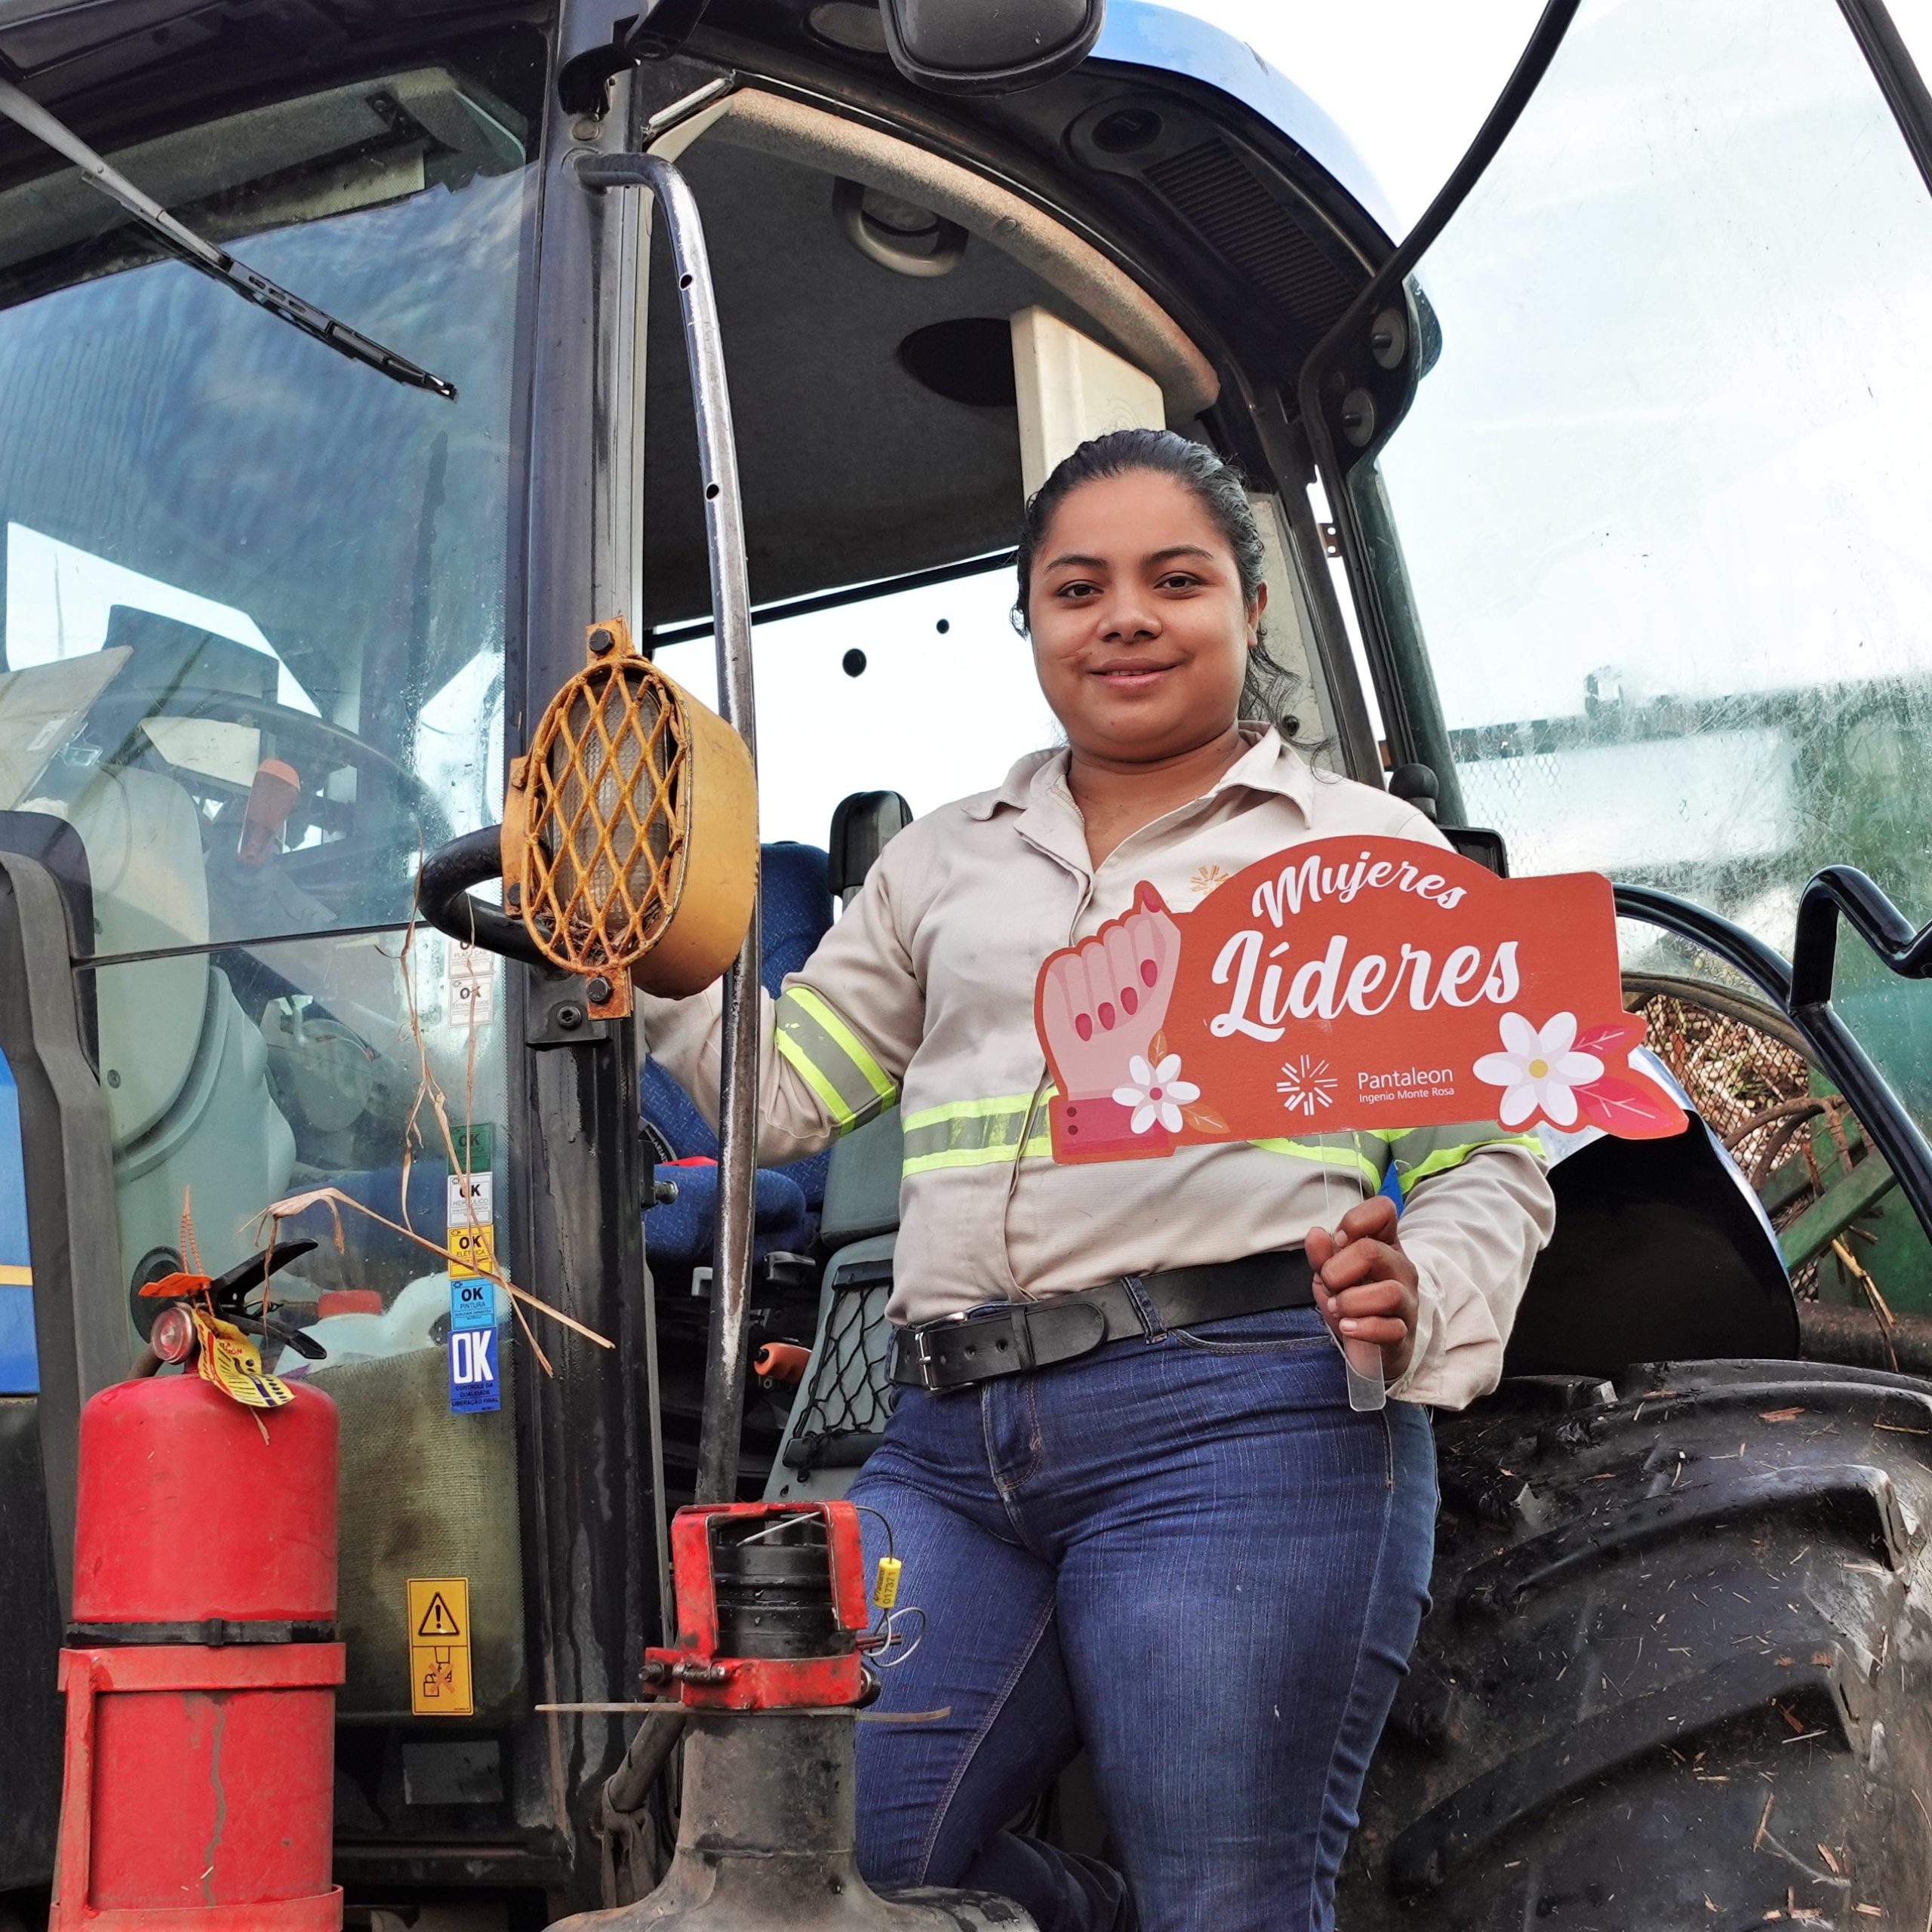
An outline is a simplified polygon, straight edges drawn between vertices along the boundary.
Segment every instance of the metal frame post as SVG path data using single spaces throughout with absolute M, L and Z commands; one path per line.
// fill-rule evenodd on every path
M 647 153 L 587 158 L 577 169 L 579 180 L 592 189 L 641 186 L 650 190 L 662 215 L 675 269 L 697 430 L 722 715 L 738 730 L 756 761 L 749 576 L 741 500 L 721 328 L 700 216 L 689 185 L 673 164 Z M 756 903 L 740 953 L 726 977 L 721 1078 L 719 1209 L 715 1249 L 708 1358 L 694 1497 L 700 1504 L 735 1499 L 744 1395 L 758 1130 L 758 1057 L 761 1031 L 759 913 Z

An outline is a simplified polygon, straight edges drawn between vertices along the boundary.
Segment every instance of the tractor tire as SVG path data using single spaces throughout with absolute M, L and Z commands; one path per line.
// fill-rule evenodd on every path
M 1560 1377 L 1513 1381 L 1475 1410 L 1437 1420 L 1442 1500 L 1432 1607 L 1371 1769 L 1338 1899 L 1338 1924 L 1349 1931 L 1668 1932 L 1793 1925 L 1924 1932 L 1932 1881 L 1932 1383 L 1899 1374 L 1802 1361 L 1731 1361 L 1637 1366 L 1612 1383 Z

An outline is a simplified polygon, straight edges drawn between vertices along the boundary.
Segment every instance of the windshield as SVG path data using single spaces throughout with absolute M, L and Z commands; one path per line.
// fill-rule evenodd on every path
M 452 1123 L 495 1123 L 502 1111 L 499 1001 L 436 935 L 404 945 L 419 854 L 496 817 L 501 795 L 505 623 L 511 558 L 520 291 L 528 248 L 546 48 L 540 33 L 522 28 L 422 50 L 389 68 L 117 151 L 109 158 L 180 218 L 272 278 L 455 383 L 454 404 L 346 361 L 172 258 L 65 164 L 0 194 L 1 809 L 58 816 L 79 831 L 93 878 L 99 1063 L 112 1125 L 128 1312 L 142 1327 L 154 1307 L 134 1291 L 189 1246 L 217 1272 L 260 1245 L 261 1211 L 289 1193 L 334 1186 L 393 1220 L 404 1218 L 403 1176 L 434 1197 L 405 1217 L 440 1248 L 447 1151 L 423 1094 L 426 1076 L 448 1092 Z M 289 1303 L 325 1315 L 347 1292 L 371 1323 L 438 1260 L 351 1213 L 344 1241 L 285 1278 Z M 352 1350 L 423 1345 L 418 1322 L 372 1330 Z
M 10 672 L 123 653 L 51 765 L 2 804 L 97 817 L 85 798 L 124 773 L 167 782 L 192 804 L 204 889 L 146 911 L 165 930 L 122 933 L 111 909 L 99 937 L 102 952 L 392 922 L 408 916 L 417 851 L 493 815 L 500 788 L 502 674 L 518 287 L 531 187 L 525 146 L 540 103 L 541 37 L 518 32 L 125 150 L 110 158 L 194 228 L 234 248 L 253 266 L 455 383 L 454 405 L 346 361 L 157 250 L 145 232 L 66 167 L 0 195 L 0 503 L 5 543 L 4 654 Z M 248 795 L 267 760 L 294 790 L 269 801 L 267 829 L 243 852 Z
M 1921 752 L 1932 721 L 1931 387 L 1921 344 L 1932 309 L 1932 212 L 1924 182 L 1837 8 L 1749 0 L 1687 8 L 1663 0 L 1594 0 L 1585 5 L 1507 144 L 1416 271 L 1440 328 L 1440 352 L 1377 464 L 1355 469 L 1351 492 L 1392 603 L 1413 605 L 1445 731 L 1422 755 L 1441 764 L 1467 823 L 1500 828 L 1518 872 L 1589 868 L 1675 890 L 1741 921 L 1789 955 L 1800 886 L 1823 863 L 1855 863 L 1922 918 L 1932 814 Z M 1932 1093 L 1932 1044 L 1906 1021 L 1909 987 L 1859 983 L 1861 948 L 1845 948 L 1846 1005 L 1903 1091 Z M 1629 929 L 1632 965 L 1696 967 L 1647 928 Z
M 523 1669 L 507 1300 L 492 1287 L 495 1344 L 462 1355 L 489 1364 L 491 1386 L 456 1386 L 447 1237 L 452 1217 L 479 1212 L 482 1258 L 504 1235 L 507 1167 L 501 964 L 409 927 L 418 855 L 499 815 L 506 613 L 520 477 L 512 424 L 524 369 L 518 317 L 531 247 L 547 48 L 541 33 L 515 29 L 424 48 L 389 67 L 112 153 L 113 164 L 187 224 L 288 288 L 456 385 L 454 404 L 347 361 L 171 258 L 66 165 L 0 194 L 1 811 L 57 816 L 79 832 L 92 877 L 94 1044 L 111 1125 L 129 1357 L 158 1306 L 140 1286 L 182 1266 L 217 1274 L 266 1244 L 272 1202 L 328 1191 L 280 1231 L 320 1244 L 275 1278 L 276 1310 L 308 1349 L 272 1343 L 269 1365 L 328 1388 L 343 1417 L 342 1617 L 350 1660 L 337 1711 L 349 1719 L 438 1712 L 438 1685 L 413 1677 L 399 1604 L 408 1575 L 465 1575 L 476 1592 L 473 1708 L 485 1717 L 515 1701 Z M 490 1500 L 424 1516 L 413 1501 L 425 1490 Z

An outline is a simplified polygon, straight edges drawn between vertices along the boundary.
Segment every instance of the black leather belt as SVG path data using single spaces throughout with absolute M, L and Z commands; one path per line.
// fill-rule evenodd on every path
M 1124 1280 L 1035 1303 L 1001 1305 L 906 1326 L 896 1337 L 893 1380 L 934 1393 L 1051 1366 L 1087 1355 L 1108 1342 L 1146 1335 L 1148 1325 Z M 1254 1313 L 1313 1305 L 1311 1270 L 1301 1251 L 1291 1250 L 1250 1256 L 1238 1260 L 1147 1274 L 1135 1278 L 1163 1327 L 1186 1327 Z

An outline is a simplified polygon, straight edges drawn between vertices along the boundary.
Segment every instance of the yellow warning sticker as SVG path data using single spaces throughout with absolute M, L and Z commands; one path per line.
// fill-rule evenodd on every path
M 469 1585 L 467 1578 L 408 1579 L 407 1589 L 413 1713 L 418 1716 L 469 1717 L 474 1715 Z
M 448 1229 L 449 1274 L 452 1278 L 464 1278 L 495 1273 L 497 1268 L 494 1229 L 491 1225 L 468 1226 L 452 1223 Z

